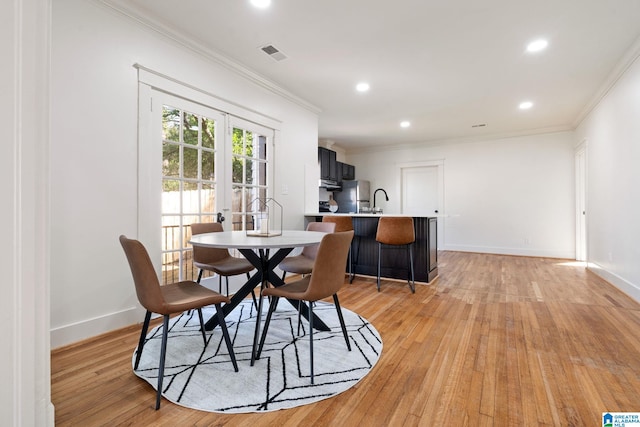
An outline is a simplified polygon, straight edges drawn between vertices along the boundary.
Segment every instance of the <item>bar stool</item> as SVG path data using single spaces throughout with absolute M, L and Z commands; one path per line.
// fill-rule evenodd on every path
M 415 293 L 414 271 L 413 262 L 412 245 L 415 241 L 415 234 L 413 221 L 413 217 L 380 217 L 378 224 L 376 236 L 376 240 L 379 244 L 378 249 L 377 290 L 380 291 L 381 257 L 382 245 L 395 245 L 393 246 L 406 245 L 409 256 L 409 267 L 410 276 L 408 282 L 412 293 Z
M 342 216 L 342 215 L 327 215 L 323 217 L 322 222 L 331 222 L 335 223 L 335 232 L 351 231 L 354 230 L 353 225 L 352 218 L 346 215 Z M 352 263 L 351 246 L 349 249 L 348 263 L 349 267 L 349 282 L 352 283 L 355 275 L 352 271 L 353 271 Z

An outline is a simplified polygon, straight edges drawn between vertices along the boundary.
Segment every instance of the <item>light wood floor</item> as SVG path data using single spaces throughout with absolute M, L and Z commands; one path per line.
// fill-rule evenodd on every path
M 431 285 L 418 285 L 414 295 L 400 282 L 384 282 L 380 294 L 375 289 L 375 279 L 359 278 L 339 292 L 342 305 L 368 318 L 382 335 L 384 348 L 377 366 L 357 386 L 333 398 L 294 409 L 262 414 L 234 415 L 211 414 L 184 408 L 163 400 L 161 410 L 154 411 L 155 391 L 131 372 L 131 356 L 140 330 L 138 325 L 52 352 L 52 398 L 56 412 L 56 425 L 210 426 L 215 425 L 246 426 L 344 425 L 383 426 L 443 425 L 452 426 L 513 425 L 600 426 L 602 411 L 640 411 L 640 305 L 582 267 L 562 260 L 448 252 L 440 253 L 440 277 Z

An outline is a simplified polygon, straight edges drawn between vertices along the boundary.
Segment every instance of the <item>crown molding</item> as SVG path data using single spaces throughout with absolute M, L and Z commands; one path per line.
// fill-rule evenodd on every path
M 574 130 L 573 126 L 569 125 L 560 125 L 558 126 L 532 129 L 514 132 L 495 133 L 479 136 L 471 136 L 447 138 L 443 139 L 426 140 L 418 142 L 401 144 L 389 144 L 370 146 L 363 146 L 351 148 L 346 148 L 339 146 L 348 154 L 357 154 L 377 152 L 392 151 L 430 147 L 468 143 L 472 143 L 520 137 L 565 132 Z
M 190 50 L 196 54 L 209 60 L 214 63 L 227 69 L 255 84 L 287 100 L 316 114 L 322 113 L 320 108 L 301 98 L 255 72 L 238 62 L 229 58 L 214 50 L 203 45 L 190 38 L 184 36 L 172 28 L 149 17 L 142 12 L 135 10 L 135 6 L 125 0 L 92 0 L 97 3 L 133 21 L 140 26 L 162 36 L 175 43 Z
M 573 123 L 573 127 L 575 130 L 595 108 L 610 91 L 633 64 L 637 61 L 640 56 L 640 37 L 638 37 L 626 52 L 607 77 L 604 82 L 578 115 Z

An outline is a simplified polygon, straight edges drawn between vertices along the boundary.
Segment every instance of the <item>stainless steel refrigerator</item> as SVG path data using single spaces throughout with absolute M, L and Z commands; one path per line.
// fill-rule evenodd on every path
M 357 180 L 353 181 L 342 181 L 342 191 L 335 191 L 333 194 L 334 199 L 338 205 L 338 213 L 357 213 L 370 210 L 370 182 L 365 180 Z

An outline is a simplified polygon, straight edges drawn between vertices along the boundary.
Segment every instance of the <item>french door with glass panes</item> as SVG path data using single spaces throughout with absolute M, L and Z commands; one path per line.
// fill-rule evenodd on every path
M 260 126 L 183 99 L 163 95 L 154 99 L 162 99 L 161 114 L 156 115 L 161 126 L 161 136 L 158 141 L 162 148 L 162 198 L 161 219 L 162 283 L 170 283 L 181 280 L 194 280 L 198 269 L 193 266 L 191 245 L 187 244 L 191 237 L 191 224 L 197 222 L 210 222 L 226 220 L 223 224 L 225 230 L 244 230 L 253 227 L 251 211 L 252 201 L 259 197 L 267 197 L 269 192 L 271 151 L 273 131 Z M 212 273 L 205 272 L 205 278 Z

